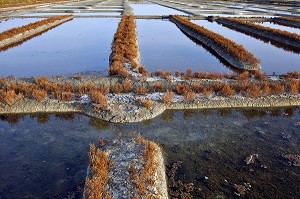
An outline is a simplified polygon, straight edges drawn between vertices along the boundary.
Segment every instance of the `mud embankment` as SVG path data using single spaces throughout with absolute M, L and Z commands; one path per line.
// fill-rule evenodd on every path
M 55 20 L 54 22 L 44 24 L 36 28 L 28 30 L 26 30 L 26 26 L 22 27 L 25 31 L 15 35 L 13 35 L 10 37 L 1 41 L 0 46 L 0 50 L 3 49 L 5 49 L 21 42 L 30 39 L 28 38 L 32 38 L 35 36 L 39 35 L 44 32 L 48 31 L 50 29 L 60 25 L 65 22 L 72 20 L 74 18 L 71 16 L 69 16 L 62 19 Z
M 109 96 L 110 102 L 110 108 L 107 110 L 97 110 L 92 102 L 84 103 L 76 101 L 72 102 L 60 102 L 56 100 L 52 100 L 48 99 L 43 102 L 38 102 L 35 100 L 26 98 L 18 102 L 11 106 L 0 104 L 0 114 L 21 113 L 46 113 L 44 112 L 53 113 L 61 113 L 70 112 L 81 113 L 93 117 L 114 123 L 127 123 L 138 122 L 151 119 L 161 114 L 168 109 L 205 109 L 228 108 L 258 108 L 281 107 L 287 107 L 300 106 L 300 95 L 289 95 L 273 96 L 253 98 L 243 97 L 226 97 L 204 98 L 198 99 L 193 102 L 178 101 L 174 100 L 168 105 L 163 104 L 160 99 L 154 102 L 153 107 L 149 109 L 140 104 L 135 101 L 136 96 L 132 94 L 127 94 L 113 95 Z
M 175 20 L 171 17 L 172 18 L 170 20 L 174 23 L 185 33 L 198 41 L 202 43 L 221 57 L 233 67 L 243 70 L 256 70 L 260 68 L 260 65 L 258 64 L 254 66 L 249 64 L 249 63 L 242 62 L 240 61 L 231 54 L 227 52 L 223 48 L 216 44 L 216 42 L 202 34 L 197 33 L 199 32 L 194 31 L 189 27 Z
M 294 39 L 287 36 L 277 34 L 275 31 L 270 31 L 266 30 L 267 28 L 261 29 L 259 29 L 260 25 L 254 25 L 258 27 L 258 28 L 253 27 L 245 24 L 236 23 L 236 22 L 230 20 L 230 21 L 223 18 L 220 18 L 215 21 L 225 26 L 244 33 L 249 34 L 254 36 L 272 42 L 270 43 L 275 42 L 285 47 L 283 48 L 297 53 L 299 53 L 300 51 L 300 40 Z M 271 27 L 267 29 L 271 30 Z M 277 46 L 279 45 L 273 44 Z

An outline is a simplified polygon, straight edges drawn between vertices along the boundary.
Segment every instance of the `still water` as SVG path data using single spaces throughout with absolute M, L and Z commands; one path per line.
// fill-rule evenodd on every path
M 108 69 L 109 61 L 109 56 L 111 52 L 111 43 L 119 22 L 119 19 L 107 19 L 87 18 L 85 19 L 74 19 L 55 28 L 18 46 L 9 49 L 5 51 L 0 52 L 0 72 L 1 76 L 13 75 L 17 77 L 46 76 L 70 74 L 85 71 L 105 71 Z
M 191 193 L 197 198 L 234 198 L 234 184 L 251 183 L 251 188 L 246 194 L 246 198 L 299 198 L 300 194 L 300 172 L 299 167 L 290 166 L 280 159 L 282 154 L 300 154 L 300 129 L 298 125 L 300 121 L 300 108 L 290 108 L 288 109 L 253 109 L 187 110 L 167 111 L 156 118 L 139 123 L 125 124 L 112 124 L 77 114 L 6 115 L 1 115 L 0 122 L 0 198 L 80 198 L 84 184 L 88 162 L 87 155 L 89 148 L 89 143 L 96 143 L 100 137 L 110 140 L 120 135 L 127 136 L 129 131 L 138 131 L 146 138 L 157 142 L 162 145 L 166 156 L 166 165 L 182 160 L 182 166 L 175 177 L 186 183 L 193 182 L 195 186 L 195 191 Z M 258 154 L 258 158 L 254 164 L 246 165 L 244 161 L 249 154 Z M 260 167 L 265 164 L 265 168 Z
M 188 68 L 192 69 L 192 71 L 227 73 L 233 73 L 229 68 L 225 67 L 223 63 L 213 55 L 200 45 L 197 44 L 190 39 L 178 29 L 176 25 L 169 21 L 155 20 L 136 20 L 138 38 L 141 56 L 141 61 L 148 71 L 153 72 L 157 70 L 169 70 L 173 72 L 176 70 L 180 71 L 184 71 Z

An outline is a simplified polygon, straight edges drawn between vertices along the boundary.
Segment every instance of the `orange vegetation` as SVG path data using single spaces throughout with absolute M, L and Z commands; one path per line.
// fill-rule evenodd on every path
M 103 110 L 107 110 L 108 108 L 108 101 L 106 97 L 99 91 L 92 91 L 90 94 L 91 99 L 97 104 L 101 106 L 99 107 Z
M 27 25 L 17 28 L 15 28 L 5 31 L 4 32 L 0 34 L 0 42 L 5 40 L 6 39 L 13 37 L 17 35 L 25 32 L 28 31 L 35 29 L 43 25 L 53 23 L 60 20 L 71 17 L 68 15 L 63 15 L 65 16 L 61 16 L 50 18 L 40 21 L 33 23 L 31 23 Z
M 23 95 L 19 93 L 20 94 L 16 94 L 14 90 L 10 90 L 4 91 L 5 90 L 0 90 L 0 102 L 7 105 L 11 106 L 16 102 L 22 99 L 23 99 Z
M 213 41 L 217 45 L 233 56 L 237 58 L 240 62 L 247 63 L 251 65 L 256 65 L 260 62 L 255 57 L 242 46 L 237 44 L 234 42 L 218 34 L 208 30 L 201 26 L 199 26 L 193 23 L 188 20 L 176 15 L 171 15 L 171 19 L 187 27 L 193 31 Z
M 263 31 L 269 36 L 274 35 L 279 36 L 283 38 L 286 38 L 292 40 L 296 42 L 300 42 L 300 35 L 286 31 L 281 30 L 277 29 L 275 29 L 263 26 L 257 24 L 242 20 L 233 18 L 219 18 L 222 20 L 227 21 L 241 25 L 253 28 L 253 29 Z
M 108 181 L 109 177 L 108 173 L 111 165 L 111 163 L 107 154 L 96 148 L 94 144 L 90 144 L 90 148 L 89 157 L 90 163 L 91 177 L 86 179 L 85 187 L 84 198 L 93 199 L 112 199 L 112 195 L 106 193 L 106 185 Z
M 171 103 L 174 96 L 173 92 L 169 91 L 167 91 L 164 96 L 163 95 L 162 101 L 164 104 L 169 105 Z
M 137 59 L 139 54 L 138 50 L 136 30 L 136 24 L 135 26 L 134 16 L 130 15 L 123 15 L 118 27 L 117 31 L 114 36 L 114 39 L 112 47 L 112 55 L 111 60 L 112 62 L 109 71 L 108 71 L 110 75 L 119 75 L 122 77 L 128 77 L 129 75 L 128 71 L 127 70 L 123 65 L 125 63 L 130 63 L 132 69 L 134 69 L 138 72 L 139 72 L 141 67 Z M 141 69 L 141 73 L 144 72 L 144 69 Z
M 149 99 L 144 99 L 146 100 L 142 100 L 141 102 L 145 108 L 146 107 L 148 109 L 152 109 L 153 107 L 154 102 L 153 101 Z

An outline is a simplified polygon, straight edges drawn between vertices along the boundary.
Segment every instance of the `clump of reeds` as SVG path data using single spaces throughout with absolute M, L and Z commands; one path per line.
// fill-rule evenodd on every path
M 108 71 L 110 75 L 118 75 L 122 77 L 128 77 L 129 75 L 128 70 L 124 66 L 125 63 L 130 63 L 131 68 L 137 72 L 144 74 L 145 72 L 145 68 L 141 66 L 137 59 L 139 55 L 137 42 L 136 27 L 135 23 L 134 16 L 130 15 L 123 15 L 116 32 L 114 36 L 114 39 L 112 47 L 112 55 L 111 60 L 112 62 L 109 71 Z
M 0 102 L 7 105 L 11 106 L 16 102 L 22 99 L 23 99 L 23 95 L 21 93 L 17 94 L 16 94 L 14 90 L 11 89 L 6 91 L 1 89 L 0 92 Z
M 84 195 L 84 198 L 93 199 L 112 199 L 112 195 L 108 194 L 106 191 L 106 187 L 109 177 L 109 170 L 111 166 L 111 162 L 107 154 L 96 148 L 94 144 L 90 144 L 89 160 L 90 162 L 91 177 L 86 179 Z
M 107 110 L 108 108 L 108 101 L 106 97 L 101 93 L 103 92 L 97 91 L 93 91 L 90 93 L 90 97 L 93 101 L 94 102 L 99 105 L 102 110 Z
M 162 102 L 167 105 L 169 105 L 171 103 L 174 96 L 173 92 L 169 91 L 167 91 L 162 98 Z

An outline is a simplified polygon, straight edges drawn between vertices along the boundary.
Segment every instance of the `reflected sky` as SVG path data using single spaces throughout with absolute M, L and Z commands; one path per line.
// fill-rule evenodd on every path
M 170 70 L 174 73 L 174 70 L 184 71 L 188 68 L 192 68 L 192 71 L 213 72 L 232 73 L 232 71 L 224 66 L 220 61 L 201 46 L 191 40 L 178 29 L 176 25 L 169 21 L 155 20 L 136 20 L 139 43 L 141 55 L 141 61 L 143 65 L 145 65 L 147 70 L 151 72 L 162 69 L 165 70 Z
M 133 9 L 134 15 L 166 15 L 177 14 L 182 15 L 186 14 L 186 13 L 173 9 L 159 5 L 155 4 L 130 4 L 130 5 Z
M 118 25 L 119 19 L 101 19 L 93 18 L 81 19 L 79 18 L 63 24 L 45 33 L 26 42 L 19 46 L 0 52 L 0 72 L 1 76 L 7 76 L 12 74 L 18 77 L 44 76 L 61 75 L 86 71 L 105 71 L 108 69 L 109 61 L 109 57 L 111 50 L 111 43 L 115 32 Z

